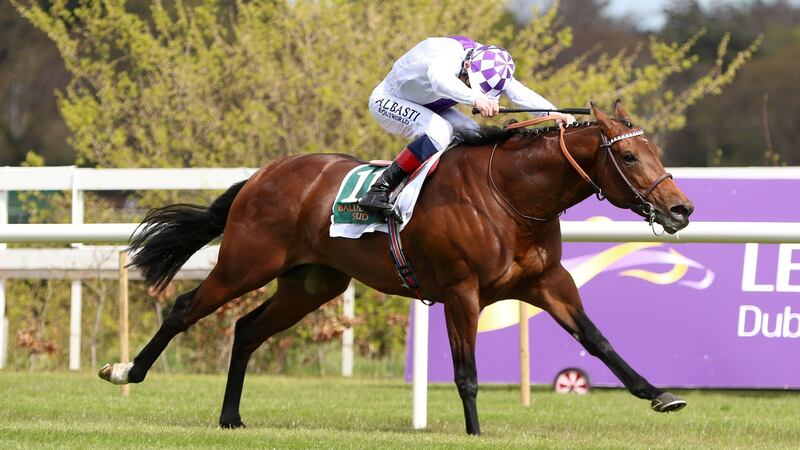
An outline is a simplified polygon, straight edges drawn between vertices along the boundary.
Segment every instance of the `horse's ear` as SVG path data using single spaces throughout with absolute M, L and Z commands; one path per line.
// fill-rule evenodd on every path
M 614 104 L 614 113 L 616 118 L 621 121 L 626 123 L 630 123 L 632 122 L 627 112 L 623 106 L 622 100 L 618 98 Z
M 609 117 L 598 107 L 594 103 L 590 101 L 592 112 L 594 116 L 600 124 L 604 125 L 608 125 L 610 121 Z

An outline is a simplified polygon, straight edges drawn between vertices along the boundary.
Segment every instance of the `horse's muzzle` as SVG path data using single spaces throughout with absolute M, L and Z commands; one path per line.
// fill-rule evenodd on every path
M 670 215 L 672 219 L 678 222 L 683 224 L 683 228 L 688 224 L 688 220 L 689 216 L 694 212 L 694 206 L 691 202 L 687 202 L 674 205 L 675 206 L 670 207 Z
M 660 209 L 656 209 L 655 222 L 663 226 L 666 232 L 670 234 L 673 234 L 689 225 L 689 217 L 695 209 L 692 203 L 687 201 L 687 202 L 675 204 L 669 208 L 668 214 L 663 213 Z

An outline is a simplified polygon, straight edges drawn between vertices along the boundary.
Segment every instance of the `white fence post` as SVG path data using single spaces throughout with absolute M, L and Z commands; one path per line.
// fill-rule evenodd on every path
M 0 369 L 5 368 L 7 363 L 8 339 L 8 334 L 9 322 L 7 318 L 3 317 L 0 323 Z
M 80 370 L 81 321 L 82 300 L 81 302 L 82 286 L 80 280 L 73 280 L 71 286 L 70 322 L 70 342 L 69 365 L 69 370 Z
M 119 311 L 120 361 L 124 363 L 129 362 L 129 329 L 128 274 L 127 265 L 128 255 L 126 251 L 121 251 L 118 256 L 119 266 L 118 289 Z M 125 384 L 121 386 L 121 394 L 127 397 L 130 393 L 130 384 Z
M 8 329 L 6 315 L 5 278 L 0 278 L 0 369 L 5 368 L 7 364 L 8 344 Z M 8 197 L 9 199 L 8 191 L 4 190 L 0 192 L 0 224 L 8 224 Z M 6 243 L 0 243 L 0 253 L 2 253 L 6 247 Z
M 6 307 L 5 292 L 5 279 L 0 279 L 0 369 L 5 368 L 7 364 L 8 344 L 8 321 L 5 314 Z
M 354 347 L 354 331 L 352 327 L 352 322 L 355 318 L 354 311 L 354 299 L 355 295 L 354 288 L 354 284 L 352 280 L 343 294 L 343 315 L 347 325 L 342 334 L 342 377 L 352 377 L 353 371 Z
M 428 341 L 429 319 L 429 307 L 420 301 L 413 301 L 413 371 L 412 375 L 413 391 L 413 425 L 414 429 L 423 429 L 427 427 L 427 399 L 428 377 Z
M 81 335 L 82 285 L 80 279 L 72 280 L 71 287 L 70 320 L 70 343 L 69 366 L 69 370 L 80 370 L 81 342 Z M 77 170 L 73 169 L 72 188 L 72 224 L 84 224 L 84 205 L 83 192 L 77 184 Z M 77 247 L 82 246 L 78 242 L 71 245 Z
M 519 334 L 520 356 L 520 404 L 523 406 L 530 406 L 530 359 L 529 336 L 528 304 L 522 301 L 518 301 L 519 307 Z

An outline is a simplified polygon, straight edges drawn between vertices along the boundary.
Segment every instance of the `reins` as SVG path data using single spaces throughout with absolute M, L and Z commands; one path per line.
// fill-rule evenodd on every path
M 553 220 L 562 214 L 563 211 L 554 217 L 550 218 L 542 218 L 525 214 L 516 209 L 502 194 L 493 179 L 492 170 L 494 156 L 498 143 L 495 143 L 491 153 L 488 168 L 488 176 L 490 184 L 496 194 L 512 211 L 521 217 L 530 220 L 542 222 L 547 222 Z M 517 123 L 509 124 L 505 129 L 511 129 L 520 128 L 545 122 L 555 120 L 561 116 L 545 115 Z M 563 152 L 567 158 L 584 178 L 588 180 L 593 186 L 596 186 L 587 175 L 577 164 L 566 149 L 564 142 L 564 128 L 560 125 L 560 144 Z
M 644 130 L 635 130 L 609 139 L 601 132 L 602 143 L 599 147 L 606 150 L 606 157 L 610 158 L 617 172 L 634 195 L 639 205 L 607 199 L 612 203 L 626 207 L 630 209 L 638 208 L 646 218 L 652 229 L 655 222 L 655 208 L 648 200 L 649 196 L 661 182 L 672 178 L 671 174 L 666 172 L 653 182 L 649 188 L 643 193 L 635 187 L 624 173 L 611 152 L 611 147 L 618 142 L 626 139 L 644 135 Z M 564 124 L 560 121 L 561 116 L 547 115 L 507 125 L 506 129 L 512 129 L 521 128 L 549 121 L 556 121 L 559 127 L 559 145 L 563 155 L 574 169 L 593 189 L 597 198 L 601 201 L 607 198 L 598 184 L 585 172 L 567 149 L 564 138 L 565 128 Z M 551 218 L 541 218 L 524 214 L 518 210 L 502 195 L 493 179 L 492 170 L 494 156 L 498 143 L 494 144 L 491 154 L 488 167 L 488 176 L 491 186 L 500 199 L 515 213 L 525 219 L 544 222 L 553 220 L 561 215 L 563 211 Z
M 506 129 L 513 129 L 526 127 L 548 121 L 556 121 L 559 127 L 559 143 L 562 153 L 576 171 L 594 190 L 599 199 L 602 200 L 602 190 L 580 166 L 570 153 L 566 147 L 564 138 L 565 128 L 562 122 L 559 122 L 560 116 L 548 115 L 543 116 L 511 124 L 506 127 Z

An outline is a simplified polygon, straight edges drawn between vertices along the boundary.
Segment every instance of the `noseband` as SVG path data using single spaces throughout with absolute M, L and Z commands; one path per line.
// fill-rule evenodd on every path
M 645 216 L 651 228 L 655 221 L 656 211 L 654 205 L 647 199 L 659 184 L 668 179 L 673 179 L 672 175 L 666 172 L 653 182 L 647 190 L 643 193 L 636 188 L 622 170 L 612 153 L 611 149 L 614 144 L 623 140 L 644 135 L 644 131 L 640 129 L 619 135 L 609 139 L 601 130 L 601 141 L 600 148 L 605 149 L 606 153 L 606 158 L 611 160 L 617 172 L 633 194 L 638 204 L 613 200 L 605 196 L 601 188 L 580 166 L 567 149 L 564 140 L 564 125 L 558 121 L 560 131 L 559 142 L 562 153 L 576 171 L 593 189 L 599 201 L 606 199 L 616 206 L 632 210 Z M 559 216 L 547 219 L 526 215 L 517 210 L 511 203 L 502 196 L 493 180 L 491 167 L 493 158 L 497 145 L 495 144 L 490 157 L 488 171 L 490 184 L 494 190 L 504 202 L 508 206 L 518 215 L 529 220 L 542 221 L 550 221 Z M 560 119 L 560 117 L 543 116 L 532 120 L 513 124 L 506 128 L 518 128 L 548 120 Z

